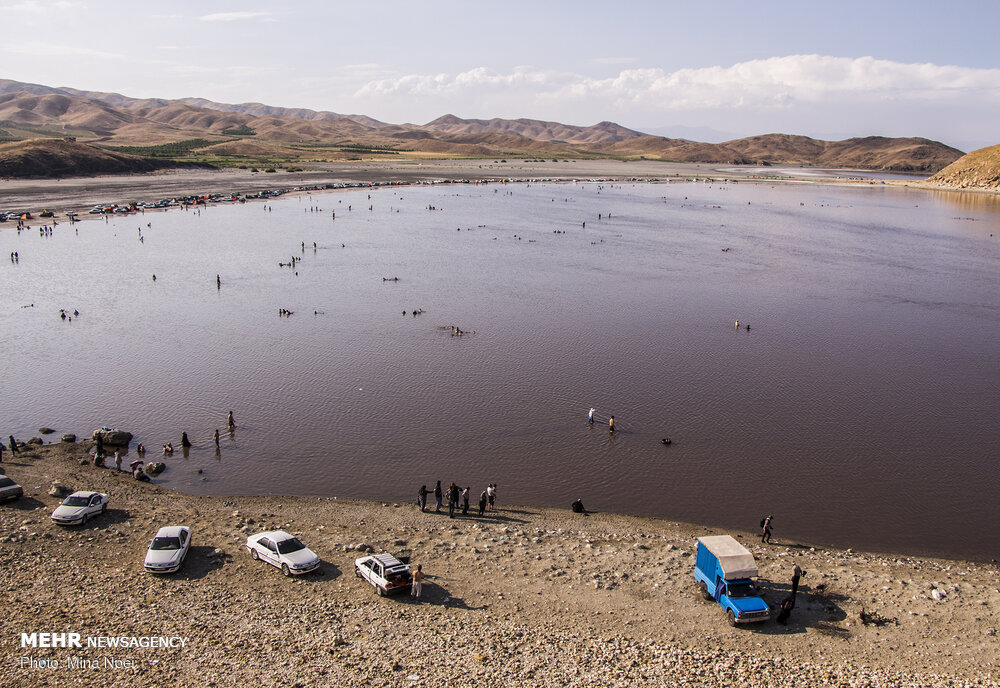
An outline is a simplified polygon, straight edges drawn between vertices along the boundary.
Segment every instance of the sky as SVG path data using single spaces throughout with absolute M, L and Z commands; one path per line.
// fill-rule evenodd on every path
M 967 150 L 1000 143 L 1000 3 L 995 0 L 742 1 L 495 2 L 341 2 L 337 0 L 120 2 L 111 0 L 0 0 L 0 78 L 145 98 L 199 97 L 226 103 L 253 102 L 366 115 L 391 123 L 424 123 L 447 113 L 464 118 L 530 118 L 587 126 L 607 119 L 644 132 L 710 141 L 777 132 L 833 139 L 872 135 L 927 137 Z

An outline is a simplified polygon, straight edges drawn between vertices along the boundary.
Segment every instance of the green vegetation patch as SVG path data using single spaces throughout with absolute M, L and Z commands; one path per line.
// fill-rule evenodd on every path
M 151 157 L 174 158 L 188 155 L 193 150 L 211 145 L 218 142 L 202 139 L 191 139 L 182 141 L 149 146 L 103 146 L 109 150 L 132 155 Z
M 228 128 L 221 131 L 222 134 L 232 136 L 255 136 L 257 132 L 252 128 L 244 124 L 237 127 Z

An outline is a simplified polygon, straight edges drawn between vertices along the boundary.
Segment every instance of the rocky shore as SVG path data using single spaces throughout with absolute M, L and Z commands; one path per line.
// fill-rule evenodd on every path
M 472 686 L 1000 686 L 1000 587 L 996 565 L 822 549 L 781 541 L 762 546 L 754 533 L 732 533 L 754 553 L 760 568 L 760 584 L 772 606 L 787 593 L 794 563 L 806 570 L 796 607 L 786 627 L 772 621 L 745 628 L 729 628 L 719 607 L 698 597 L 692 575 L 695 537 L 719 532 L 694 525 L 600 513 L 504 506 L 482 518 L 420 512 L 415 505 L 299 497 L 193 497 L 85 461 L 90 442 L 27 445 L 15 457 L 4 451 L 2 469 L 26 490 L 21 500 L 0 505 L 0 568 L 4 573 L 4 612 L 0 616 L 3 686 L 105 685 Z M 427 574 L 424 599 L 381 598 L 352 572 L 358 552 L 409 550 Z M 324 560 L 320 571 L 294 580 L 249 557 L 243 547 L 247 534 L 281 528 L 297 535 Z M 183 637 L 183 648 L 22 648 L 21 633 L 75 632 L 84 637 Z M 143 556 L 156 529 L 169 524 L 190 526 L 194 545 L 179 573 L 154 578 L 142 569 Z M 61 528 L 48 518 L 59 499 L 48 494 L 53 482 L 110 495 L 109 512 L 80 527 Z M 861 609 L 895 620 L 883 625 L 861 623 Z

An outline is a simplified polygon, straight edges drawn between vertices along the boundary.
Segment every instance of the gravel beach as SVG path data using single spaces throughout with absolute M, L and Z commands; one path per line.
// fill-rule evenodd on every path
M 793 564 L 807 570 L 788 626 L 772 622 L 730 629 L 720 608 L 697 595 L 692 574 L 695 537 L 720 532 L 694 525 L 611 514 L 519 507 L 503 504 L 483 518 L 419 512 L 415 505 L 323 498 L 186 496 L 85 461 L 90 442 L 55 443 L 3 454 L 3 470 L 26 490 L 23 498 L 0 506 L 0 561 L 5 583 L 0 684 L 14 686 L 286 685 L 293 686 L 660 686 L 990 686 L 998 684 L 1000 596 L 996 565 L 826 549 L 781 540 L 781 514 L 776 514 L 775 543 L 762 546 L 756 533 L 731 533 L 753 552 L 760 568 L 760 585 L 772 607 L 788 592 Z M 427 575 L 423 601 L 380 597 L 353 573 L 354 558 L 369 550 L 394 552 L 408 548 Z M 280 528 L 297 535 L 323 559 L 318 573 L 285 579 L 278 570 L 250 559 L 243 545 L 248 534 Z M 142 570 L 143 555 L 156 529 L 173 524 L 192 528 L 192 550 L 179 573 L 156 577 Z M 59 499 L 49 494 L 52 483 L 109 494 L 109 512 L 82 526 L 63 528 L 48 518 Z M 184 647 L 87 647 L 88 637 L 183 637 Z M 81 633 L 83 648 L 22 648 L 21 633 Z M 862 608 L 899 622 L 864 626 L 859 617 Z M 168 471 L 192 470 L 177 456 L 166 460 Z

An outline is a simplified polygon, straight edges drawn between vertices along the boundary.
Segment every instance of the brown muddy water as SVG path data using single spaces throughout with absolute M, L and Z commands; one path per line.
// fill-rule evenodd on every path
M 0 224 L 0 337 L 4 353 L 0 433 L 26 439 L 44 425 L 83 435 L 102 425 L 128 429 L 156 456 L 161 445 L 187 432 L 195 445 L 186 457 L 178 450 L 158 482 L 191 493 L 323 495 L 411 501 L 420 485 L 456 481 L 478 494 L 490 482 L 498 482 L 500 503 L 565 506 L 578 497 L 590 508 L 751 529 L 765 513 L 775 514 L 775 538 L 884 550 L 987 559 L 1000 555 L 997 416 L 1000 409 L 1000 208 L 994 200 L 878 186 L 844 187 L 787 183 L 567 184 L 418 186 L 344 191 L 62 224 L 49 235 Z M 229 409 L 239 425 L 232 438 L 224 430 Z M 217 453 L 210 437 L 217 427 L 224 437 Z M 80 315 L 63 321 L 60 308 Z M 599 422 L 585 423 L 592 406 Z M 606 431 L 611 414 L 619 431 Z

